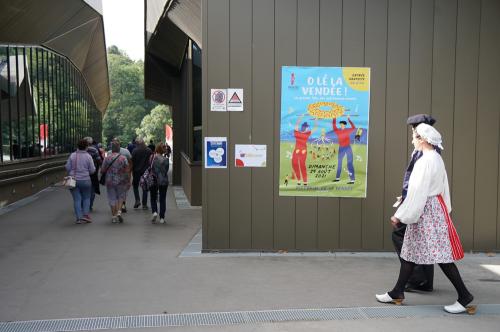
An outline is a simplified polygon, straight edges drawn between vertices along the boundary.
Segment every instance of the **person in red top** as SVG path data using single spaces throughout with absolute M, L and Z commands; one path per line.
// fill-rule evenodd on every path
M 336 126 L 336 118 L 333 118 L 333 129 L 338 138 L 339 145 L 339 149 L 337 169 L 336 178 L 334 182 L 340 181 L 340 175 L 341 177 L 343 159 L 347 154 L 347 165 L 349 173 L 350 180 L 347 184 L 354 184 L 355 180 L 355 175 L 353 163 L 353 158 L 352 149 L 350 143 L 350 137 L 351 133 L 355 131 L 356 128 L 354 124 L 350 119 L 350 117 L 348 114 L 347 118 L 351 126 L 351 128 L 346 129 L 347 121 L 340 121 L 341 130 Z
M 315 119 L 314 126 L 312 130 L 308 129 L 311 128 L 307 122 L 303 122 L 299 132 L 299 125 L 304 115 L 300 115 L 297 121 L 294 132 L 294 136 L 296 140 L 294 151 L 292 157 L 292 166 L 295 177 L 297 181 L 297 185 L 301 185 L 301 179 L 306 187 L 307 183 L 307 169 L 306 165 L 307 155 L 307 142 L 312 133 L 316 130 L 317 119 Z

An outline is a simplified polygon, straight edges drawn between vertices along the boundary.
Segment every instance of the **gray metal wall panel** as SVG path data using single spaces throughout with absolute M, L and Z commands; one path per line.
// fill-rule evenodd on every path
M 208 91 L 213 88 L 225 88 L 229 86 L 229 18 L 229 0 L 214 0 L 207 2 L 207 39 L 210 44 L 207 59 L 207 75 L 209 79 L 207 87 Z M 230 231 L 229 208 L 230 201 L 229 190 L 229 173 L 227 169 L 211 169 L 205 171 L 206 181 L 207 188 L 210 188 L 206 202 L 208 223 L 208 248 L 230 248 Z M 226 112 L 212 112 L 207 119 L 207 126 L 204 136 L 229 137 L 229 114 Z M 228 139 L 228 145 L 231 146 L 232 142 Z
M 365 0 L 347 0 L 343 2 L 342 52 L 342 66 L 364 67 L 364 55 L 365 31 L 364 20 L 359 20 L 360 17 L 365 17 Z M 361 240 L 362 236 L 361 225 L 362 214 L 361 203 L 361 199 L 343 198 L 340 201 L 340 248 L 349 249 L 361 248 Z M 341 165 L 336 166 L 341 168 Z
M 319 61 L 321 66 L 341 66 L 342 56 L 342 0 L 321 0 L 320 5 L 320 57 Z M 339 210 L 340 198 L 318 198 L 318 248 L 322 250 L 328 250 L 334 248 L 339 248 L 339 237 L 340 217 Z
M 274 117 L 272 116 L 275 104 L 274 83 L 275 76 L 274 71 L 274 2 L 266 0 L 253 0 L 253 28 L 252 73 L 252 144 L 267 144 L 267 168 L 252 168 L 252 248 L 273 249 L 274 224 L 274 215 L 274 157 L 275 146 L 269 142 L 274 142 Z
M 473 0 L 459 0 L 458 4 L 457 27 L 456 65 L 455 82 L 455 104 L 453 135 L 453 146 L 444 147 L 453 150 L 453 163 L 448 165 L 448 169 L 452 166 L 453 179 L 451 183 L 452 210 L 452 218 L 459 234 L 464 248 L 473 248 L 474 220 L 474 196 L 476 140 L 477 87 L 478 77 L 480 10 L 480 2 Z
M 327 250 L 338 249 L 393 250 L 389 220 L 394 212 L 392 204 L 401 191 L 402 177 L 411 150 L 409 130 L 405 124 L 408 114 L 427 112 L 437 117 L 437 128 L 443 133 L 445 149 L 443 153 L 451 182 L 453 211 L 452 216 L 461 235 L 465 250 L 499 249 L 499 168 L 500 94 L 496 91 L 500 83 L 500 21 L 500 2 L 492 0 L 428 0 L 422 1 L 400 0 L 321 0 L 315 1 L 263 0 L 243 1 L 204 0 L 204 132 L 206 136 L 228 136 L 232 165 L 234 144 L 244 142 L 268 145 L 268 167 L 248 170 L 204 170 L 204 237 L 204 248 L 223 249 L 310 249 Z M 278 197 L 280 141 L 281 66 L 296 64 L 306 66 L 367 66 L 371 68 L 371 98 L 368 194 L 366 199 L 310 198 Z M 245 87 L 245 114 L 225 114 L 209 112 L 208 92 L 211 87 Z
M 387 0 L 366 1 L 366 25 L 365 48 L 365 65 L 371 68 L 371 78 L 370 95 L 371 99 L 370 116 L 370 124 L 368 158 L 368 168 L 367 197 L 362 204 L 362 249 L 379 249 L 383 247 L 384 235 L 383 231 L 385 221 L 383 213 L 384 200 L 385 164 L 384 156 L 385 133 L 386 78 L 387 36 L 387 11 L 388 7 Z
M 451 164 L 452 160 L 454 101 L 455 63 L 457 11 L 457 0 L 437 0 L 435 6 L 433 58 L 432 89 L 432 114 L 439 120 L 435 125 L 442 135 L 444 148 L 442 155 L 447 170 L 449 182 L 451 187 L 453 176 Z
M 406 123 L 408 105 L 410 38 L 410 1 L 389 0 L 388 16 L 387 67 L 386 102 L 386 124 L 385 147 L 385 172 L 384 205 L 384 249 L 391 250 L 393 246 L 391 239 L 392 228 L 388 221 L 394 213 L 393 203 L 396 197 L 401 194 L 402 176 L 408 160 L 407 147 L 407 128 L 401 124 Z
M 319 0 L 298 0 L 297 27 L 297 65 L 304 66 L 315 66 L 319 65 Z M 313 197 L 297 197 L 296 202 L 296 248 L 300 250 L 309 250 L 317 248 L 317 206 L 318 199 Z M 313 179 L 308 179 L 309 182 Z
M 238 168 L 234 167 L 234 144 L 251 144 L 252 125 L 251 121 L 252 115 L 252 81 L 252 15 L 248 15 L 252 10 L 252 2 L 245 0 L 231 0 L 230 5 L 230 82 L 229 87 L 244 88 L 244 112 L 230 112 L 229 135 L 230 141 L 228 149 L 228 162 L 230 181 L 230 248 L 250 249 L 251 245 L 252 187 L 251 168 Z M 228 95 L 228 99 L 232 97 Z
M 202 38 L 205 45 L 202 52 L 202 128 L 202 133 L 204 137 L 206 132 L 207 134 L 208 124 L 207 126 L 209 116 L 208 112 L 208 108 L 210 104 L 210 94 L 208 88 L 208 54 L 211 50 L 210 44 L 208 42 L 208 8 L 207 1 L 202 1 Z M 208 217 L 208 211 L 209 207 L 207 198 L 210 191 L 208 187 L 207 174 L 207 170 L 202 164 L 202 207 L 203 205 L 202 214 L 202 245 L 203 249 L 208 249 L 208 226 L 209 222 Z M 202 145 L 202 156 L 205 156 L 205 144 Z
M 296 65 L 297 41 L 296 27 L 297 9 L 297 1 L 275 0 L 275 7 L 275 76 L 274 80 L 275 82 L 274 135 L 274 153 L 273 157 L 275 161 L 280 161 L 280 142 L 278 138 L 280 134 L 281 84 L 281 67 L 284 66 Z M 279 178 L 279 163 L 274 163 L 274 201 L 275 211 L 274 248 L 281 249 L 295 248 L 296 244 L 295 239 L 296 224 L 295 223 L 295 212 L 296 206 L 294 197 L 280 197 L 278 191 L 278 186 L 275 180 Z
M 431 114 L 431 98 L 432 84 L 429 84 L 432 78 L 433 58 L 433 40 L 434 0 L 411 1 L 410 52 L 410 60 L 409 93 L 408 114 L 424 113 Z M 411 139 L 409 139 L 409 145 L 411 145 Z M 414 151 L 411 147 L 409 152 Z
M 500 83 L 500 43 L 500 23 L 498 19 L 500 15 L 500 2 L 495 0 L 482 0 L 481 16 L 479 66 L 478 98 L 476 154 L 475 207 L 474 248 L 482 250 L 487 250 L 497 247 L 497 233 L 496 224 L 498 208 L 498 187 L 494 184 L 498 184 L 499 124 L 499 116 L 500 94 L 498 90 Z

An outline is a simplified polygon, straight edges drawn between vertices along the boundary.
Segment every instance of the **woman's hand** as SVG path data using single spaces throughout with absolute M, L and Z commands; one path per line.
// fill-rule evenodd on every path
M 396 228 L 397 226 L 400 222 L 400 220 L 394 216 L 392 216 L 391 219 L 391 226 L 392 224 L 393 228 Z

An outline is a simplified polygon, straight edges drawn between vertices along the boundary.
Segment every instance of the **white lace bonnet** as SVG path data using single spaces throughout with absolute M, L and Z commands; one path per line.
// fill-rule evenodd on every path
M 423 123 L 422 123 L 417 126 L 415 130 L 416 130 L 417 134 L 430 144 L 436 146 L 438 146 L 441 150 L 445 150 L 444 149 L 442 145 L 442 139 L 441 135 L 435 128 L 430 125 Z

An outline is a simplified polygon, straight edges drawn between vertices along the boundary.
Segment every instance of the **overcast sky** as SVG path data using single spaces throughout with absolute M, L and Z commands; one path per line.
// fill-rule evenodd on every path
M 126 52 L 134 60 L 144 59 L 144 0 L 102 0 L 106 42 L 107 46 L 115 45 Z

